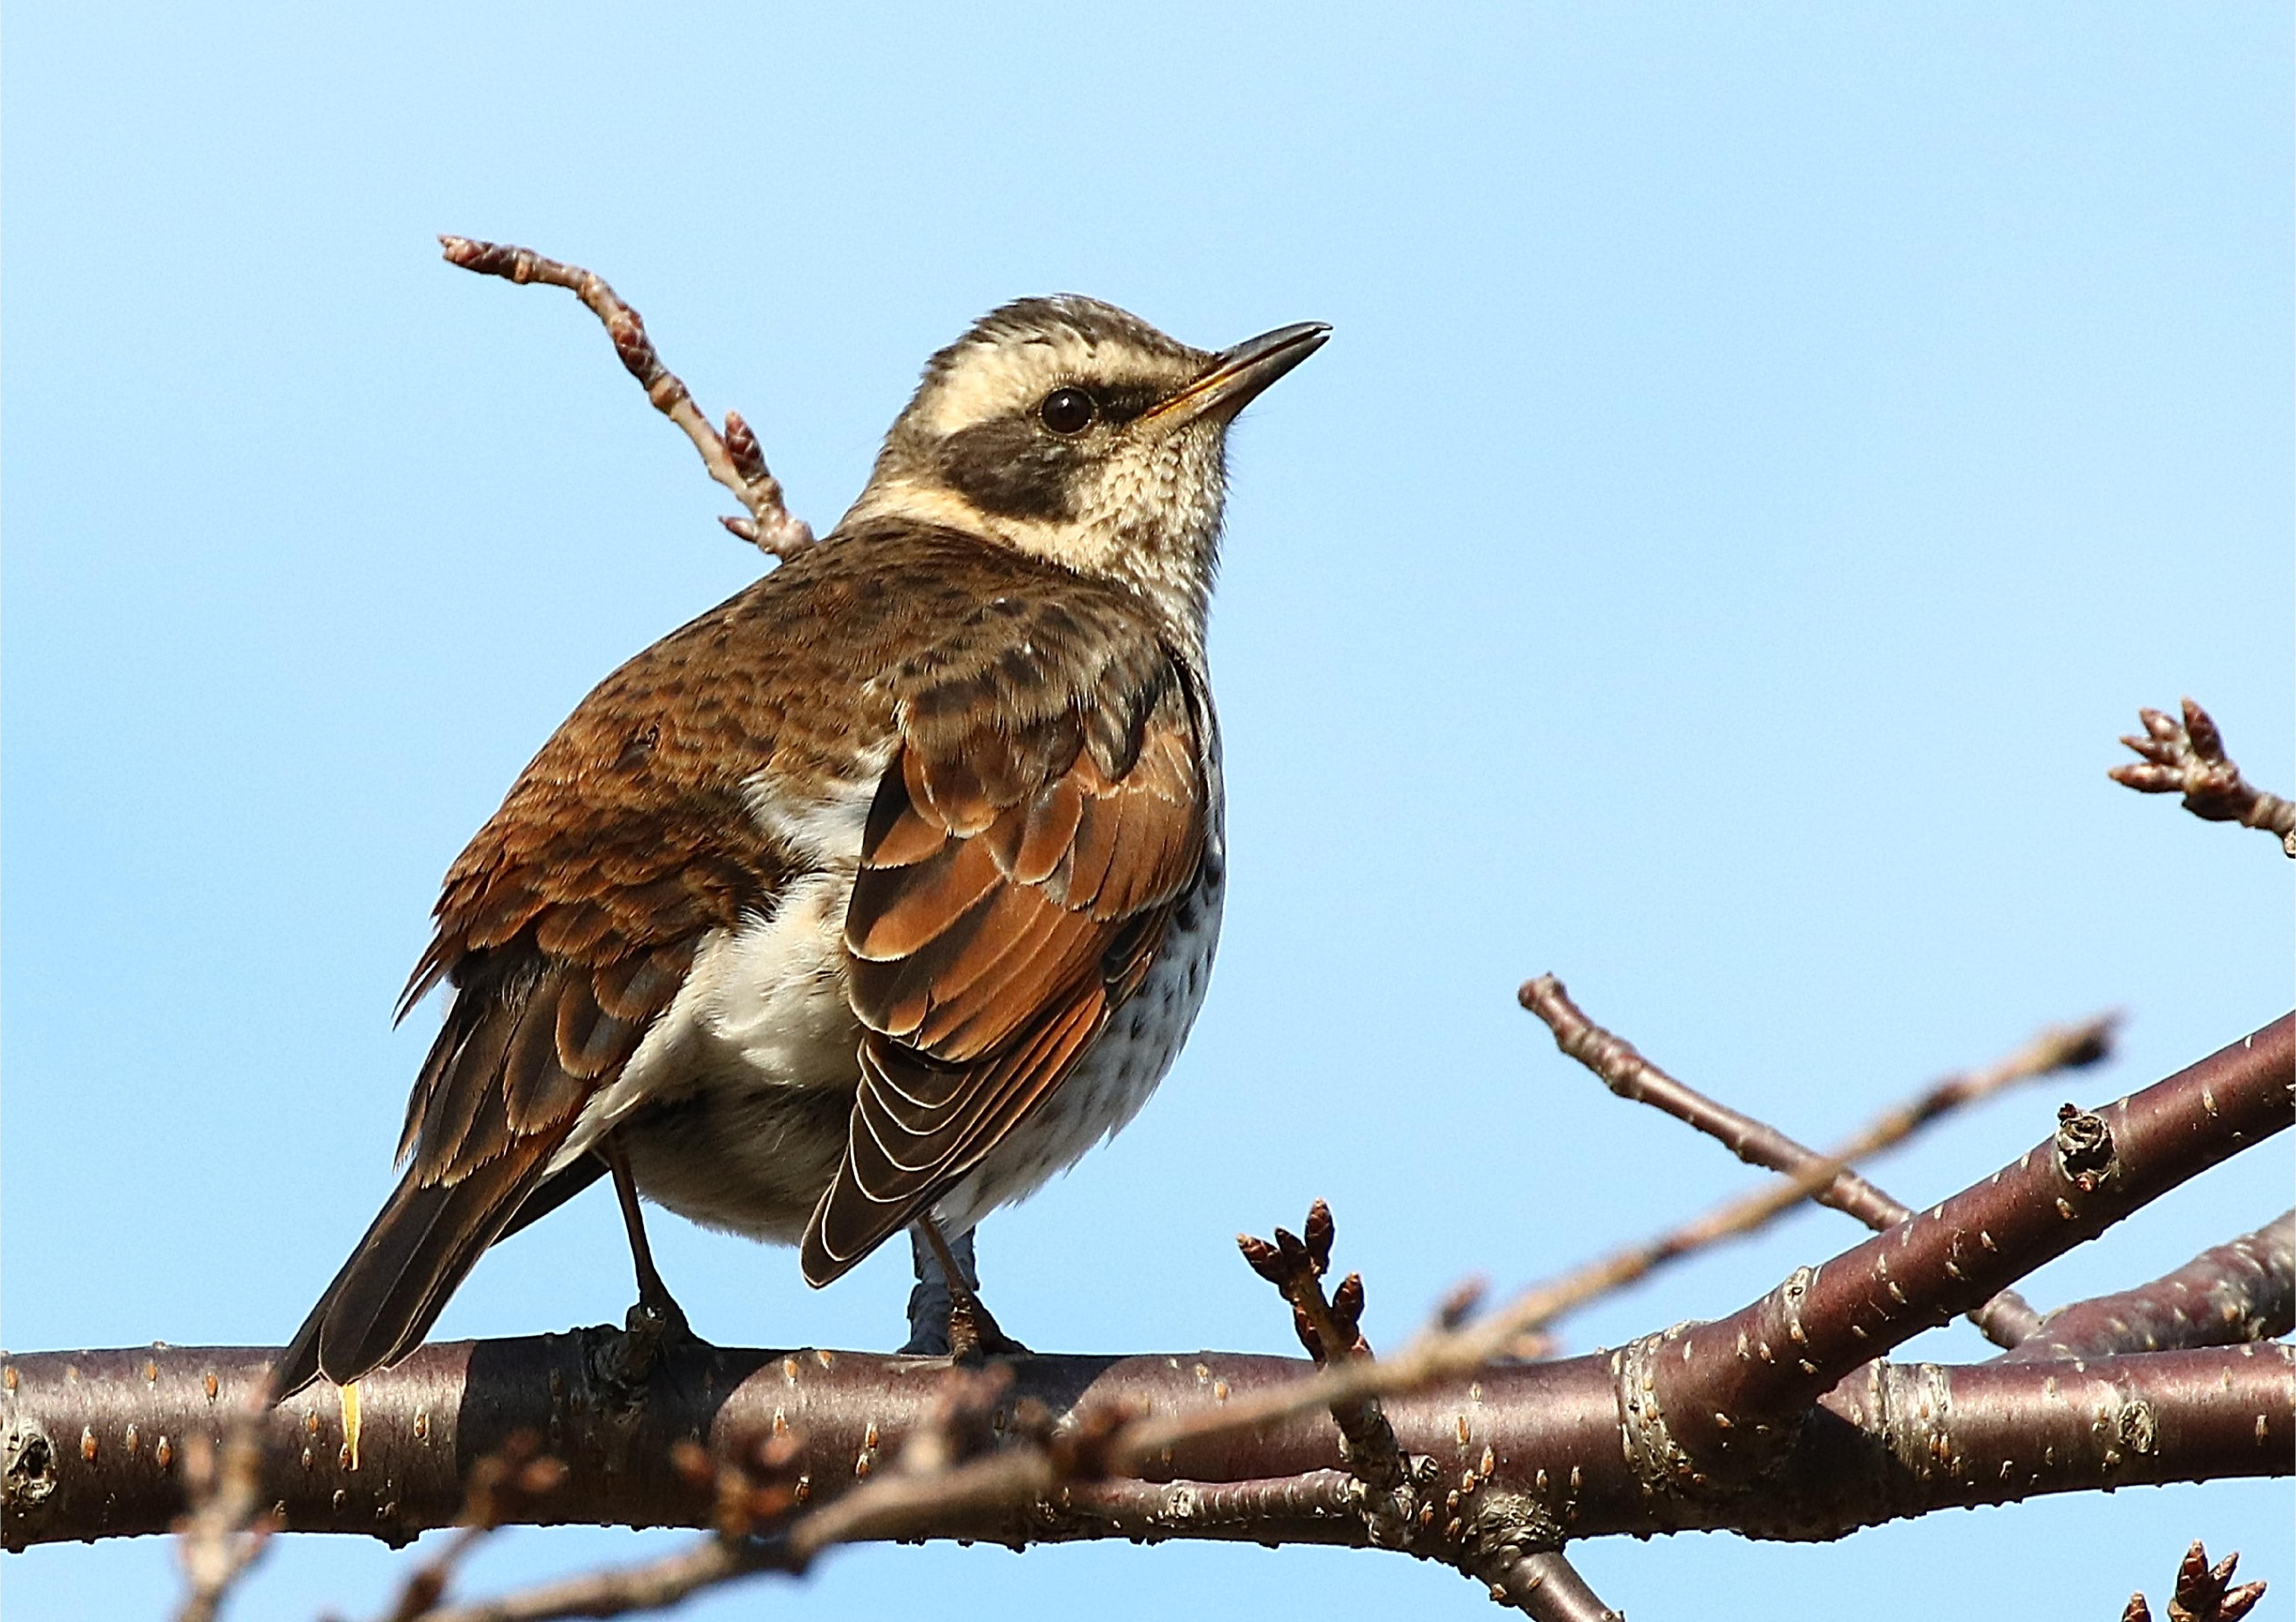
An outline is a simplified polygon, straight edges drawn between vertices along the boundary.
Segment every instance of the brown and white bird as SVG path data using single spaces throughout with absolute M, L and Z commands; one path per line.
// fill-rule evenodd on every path
M 1008 304 L 932 358 L 859 498 L 829 537 L 616 670 L 576 708 L 452 867 L 400 1012 L 442 983 L 454 996 L 409 1100 L 398 1186 L 282 1357 L 275 1389 L 353 1380 L 415 1348 L 485 1249 L 611 1171 L 629 1221 L 643 1311 L 683 1324 L 644 1249 L 638 1193 L 707 1226 L 800 1247 L 805 1278 L 824 1286 L 906 1226 L 947 1258 L 988 1211 L 1027 1196 L 1133 1116 L 1171 1064 L 1205 993 L 1225 893 L 1221 758 L 1203 645 L 1223 515 L 1226 431 L 1243 406 L 1324 343 L 1322 324 L 1286 326 L 1218 354 L 1194 350 L 1106 303 L 1069 296 Z

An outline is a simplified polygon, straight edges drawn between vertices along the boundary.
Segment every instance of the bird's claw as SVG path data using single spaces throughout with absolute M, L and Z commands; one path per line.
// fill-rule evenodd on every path
M 674 1299 L 665 1295 L 654 1301 L 642 1298 L 627 1313 L 623 1335 L 611 1360 L 608 1380 L 627 1394 L 633 1394 L 647 1381 L 671 1347 L 694 1338 L 687 1319 Z
M 991 1356 L 1029 1356 L 1029 1348 L 1004 1332 L 976 1295 L 964 1291 L 957 1293 L 949 1310 L 947 1353 L 955 1364 L 978 1368 Z

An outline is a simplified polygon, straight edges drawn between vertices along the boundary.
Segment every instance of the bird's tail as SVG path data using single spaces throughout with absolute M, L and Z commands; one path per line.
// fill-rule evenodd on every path
M 343 1386 L 402 1357 L 419 1345 L 462 1281 L 543 1185 L 560 1133 L 545 1141 L 529 1139 L 453 1182 L 423 1182 L 412 1166 L 274 1367 L 275 1400 L 283 1400 L 321 1376 Z

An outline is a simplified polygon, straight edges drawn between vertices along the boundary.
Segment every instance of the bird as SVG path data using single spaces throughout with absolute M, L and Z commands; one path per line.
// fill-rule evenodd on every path
M 632 1330 L 689 1333 L 645 1243 L 642 1200 L 713 1228 L 797 1248 L 807 1282 L 824 1287 L 906 1227 L 925 1297 L 945 1289 L 953 1350 L 1015 1348 L 977 1306 L 970 1238 L 987 1213 L 1028 1196 L 1133 1118 L 1172 1064 L 1205 995 L 1226 891 L 1223 763 L 1204 644 L 1223 530 L 1228 430 L 1244 406 L 1325 343 L 1326 324 L 1291 324 L 1216 353 L 1187 346 L 1114 305 L 1063 294 L 1006 303 L 931 357 L 855 503 L 829 534 L 613 671 L 574 709 L 450 868 L 398 1018 L 442 987 L 451 997 L 410 1093 L 395 1190 L 274 1366 L 280 1401 L 322 1378 L 344 1387 L 414 1351 L 484 1252 L 603 1176 L 613 1179 L 638 1275 Z M 907 1350 L 942 1350 L 919 1330 Z

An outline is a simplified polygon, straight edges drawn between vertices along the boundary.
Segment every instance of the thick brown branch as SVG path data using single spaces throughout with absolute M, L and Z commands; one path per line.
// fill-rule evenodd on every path
M 1803 1268 L 1763 1298 L 1719 1321 L 1628 1348 L 1652 1362 L 1643 1422 L 1652 1446 L 1713 1470 L 1748 1469 L 1793 1416 L 1863 1363 L 1973 1307 L 2160 1195 L 2250 1145 L 2288 1127 L 2296 1110 L 2296 1016 L 2289 1015 L 2168 1079 L 2091 1115 L 2064 1107 L 2057 1133 L 2006 1168 L 1816 1269 Z
M 1857 1364 L 2062 1251 L 2184 1178 L 2289 1123 L 2292 1022 L 2288 1019 L 2095 1117 L 2078 1116 L 2017 1164 L 1721 1322 L 1641 1340 L 1617 1355 L 1514 1368 L 1481 1368 L 1544 1305 L 1536 1292 L 1484 1321 L 1423 1336 L 1388 1361 L 1351 1360 L 1303 1379 L 1298 1364 L 1241 1358 L 1021 1359 L 1015 1389 L 1061 1413 L 1109 1406 L 1149 1416 L 1111 1438 L 1111 1473 L 1206 1481 L 1259 1479 L 1345 1466 L 1330 1405 L 1378 1392 L 1401 1448 L 1461 1474 L 1462 1536 L 1509 1492 L 1481 1493 L 1505 1469 L 1617 1482 L 1626 1458 L 1626 1512 L 1610 1529 L 1650 1528 L 1651 1469 L 1713 1483 L 1744 1469 L 1763 1476 L 1778 1447 L 1795 1446 L 1797 1414 Z M 731 1457 L 779 1434 L 805 1433 L 800 1500 L 871 1475 L 891 1436 L 914 1434 L 942 1389 L 947 1370 L 933 1361 L 695 1350 L 650 1383 L 647 1403 L 627 1413 L 613 1372 L 620 1337 L 590 1331 L 574 1336 L 431 1348 L 360 1386 L 366 1458 L 382 1462 L 363 1474 L 335 1395 L 319 1387 L 268 1414 L 268 1487 L 293 1526 L 404 1537 L 454 1517 L 469 1463 L 527 1429 L 544 1436 L 570 1471 L 550 1511 L 565 1519 L 698 1523 L 701 1491 L 669 1462 L 675 1442 L 704 1434 Z M 173 1461 L 193 1429 L 219 1434 L 224 1401 L 261 1376 L 266 1354 L 152 1352 L 27 1356 L 5 1369 L 7 1539 L 12 1543 L 160 1530 L 182 1507 Z M 1517 1429 L 1504 1457 L 1482 1429 L 1501 1417 Z
M 2296 1209 L 2261 1228 L 2205 1251 L 2169 1274 L 2139 1287 L 2068 1305 L 2047 1316 L 2039 1331 L 2004 1356 L 2019 1360 L 2096 1356 L 2117 1353 L 2234 1344 L 2277 1337 L 2296 1330 Z
M 616 1331 L 425 1349 L 348 1394 L 318 1388 L 263 1414 L 261 1493 L 280 1525 L 403 1538 L 455 1518 L 473 1464 L 533 1434 L 563 1466 L 562 1486 L 529 1512 L 535 1520 L 703 1525 L 767 1531 L 462 1615 L 537 1618 L 614 1607 L 765 1568 L 797 1569 L 833 1544 L 876 1538 L 1249 1537 L 1260 1542 L 1372 1543 L 1334 1413 L 1373 1395 L 1423 1500 L 1406 1548 L 1475 1574 L 1529 1614 L 1584 1620 L 1602 1612 L 1556 1556 L 1569 1538 L 1702 1528 L 1806 1539 L 1945 1507 L 2167 1480 L 2290 1474 L 2296 1420 L 2296 1352 L 2281 1344 L 1958 1368 L 1868 1363 L 1827 1391 L 1816 1377 L 1841 1372 L 2085 1237 L 2185 1176 L 2288 1124 L 2296 1043 L 2289 1019 L 2095 1117 L 2067 1110 L 2057 1136 L 2021 1162 L 1721 1323 L 1648 1337 L 1609 1356 L 1484 1367 L 1539 1305 L 1536 1294 L 1485 1321 L 1424 1334 L 1387 1362 L 1350 1356 L 1314 1372 L 1296 1361 L 1231 1356 L 1019 1359 L 984 1377 L 956 1376 L 939 1360 L 677 1348 L 633 1397 Z M 156 1531 L 181 1509 L 180 1458 L 266 1383 L 270 1352 L 154 1349 L 4 1359 L 4 1539 L 9 1544 Z M 1349 1336 L 1332 1301 L 1310 1334 L 1327 1351 Z M 781 1474 L 753 1491 L 740 1462 L 755 1459 Z
M 1811 1151 L 1770 1126 L 1702 1094 L 1652 1063 L 1628 1041 L 1594 1023 L 1571 1000 L 1558 978 L 1547 974 L 1525 983 L 1518 994 L 1522 1005 L 1548 1025 L 1562 1052 L 1587 1067 L 1623 1099 L 1649 1104 L 1715 1137 L 1747 1162 L 1783 1173 L 1790 1180 L 1726 1203 L 1692 1223 L 1579 1268 L 1551 1286 L 1564 1312 L 1640 1277 L 1669 1261 L 1761 1226 L 1808 1198 L 1835 1208 L 1881 1232 L 1905 1219 L 1910 1209 L 1849 1168 L 1851 1163 L 1893 1146 L 1931 1121 L 2019 1083 L 2098 1062 L 2109 1056 L 2119 1016 L 2108 1013 L 2075 1026 L 2049 1028 L 2016 1053 L 1984 1069 L 1948 1077 L 1881 1115 L 1829 1153 Z M 2040 1323 L 2040 1315 L 2014 1291 L 2005 1291 L 1971 1314 L 1978 1327 L 1998 1345 L 2014 1346 Z
M 2181 793 L 2185 809 L 2203 820 L 2234 822 L 2267 831 L 2280 840 L 2286 853 L 2296 857 L 2296 804 L 2250 785 L 2227 755 L 2220 732 L 2208 713 L 2190 697 L 2181 700 L 2182 721 L 2150 709 L 2139 710 L 2145 734 L 2122 736 L 2121 742 L 2143 758 L 2142 763 L 2128 763 L 2108 769 L 2111 778 L 2142 793 Z
M 362 1533 L 397 1542 L 463 1519 L 470 1470 L 523 1432 L 539 1436 L 565 1469 L 555 1490 L 510 1504 L 505 1520 L 541 1524 L 717 1525 L 717 1497 L 674 1462 L 675 1444 L 699 1435 L 718 1458 L 744 1458 L 783 1438 L 799 1502 L 813 1511 L 767 1564 L 800 1563 L 831 1541 L 933 1536 L 1023 1543 L 1119 1536 L 1368 1544 L 1332 1421 L 1320 1405 L 1242 1431 L 1209 1432 L 1144 1463 L 1145 1479 L 1077 1479 L 1060 1486 L 1032 1448 L 1012 1448 L 962 1466 L 958 1487 L 897 1477 L 898 1491 L 836 1509 L 938 1421 L 949 1367 L 942 1360 L 685 1347 L 671 1352 L 636 1408 L 619 1406 L 610 1376 L 620 1331 L 603 1329 L 521 1339 L 431 1346 L 362 1383 L 359 1459 L 351 1460 L 335 1393 L 317 1387 L 265 1415 L 263 1495 L 287 1529 Z M 1458 1565 L 1474 1539 L 1529 1553 L 1569 1537 L 1727 1528 L 1761 1537 L 1821 1538 L 1935 1509 L 2116 1486 L 2292 1472 L 2296 1366 L 2288 1346 L 2266 1344 L 2064 1363 L 1873 1366 L 1858 1372 L 1777 1446 L 1757 1491 L 1622 1449 L 1620 1413 L 1644 1367 L 1622 1353 L 1496 1367 L 1384 1401 L 1399 1443 L 1454 1483 Z M 229 1405 L 265 1377 L 268 1348 L 158 1348 L 13 1357 L 8 1362 L 5 1536 L 8 1545 L 162 1532 L 184 1506 L 183 1451 L 188 1437 L 219 1435 Z M 1034 1403 L 1057 1419 L 1141 1412 L 1178 1421 L 1221 1415 L 1300 1387 L 1312 1366 L 1300 1359 L 1209 1354 L 1017 1358 L 990 1421 L 995 1435 L 1016 1435 Z
M 809 526 L 787 512 L 782 487 L 768 470 L 753 431 L 737 412 L 728 412 L 722 435 L 699 410 L 685 383 L 663 365 L 638 315 L 603 278 L 582 267 L 550 259 L 521 247 L 441 235 L 444 258 L 459 267 L 521 283 L 538 283 L 571 290 L 603 323 L 624 365 L 644 389 L 651 403 L 679 427 L 695 446 L 711 477 L 735 495 L 748 511 L 747 518 L 720 520 L 729 530 L 770 555 L 786 560 L 815 543 Z

